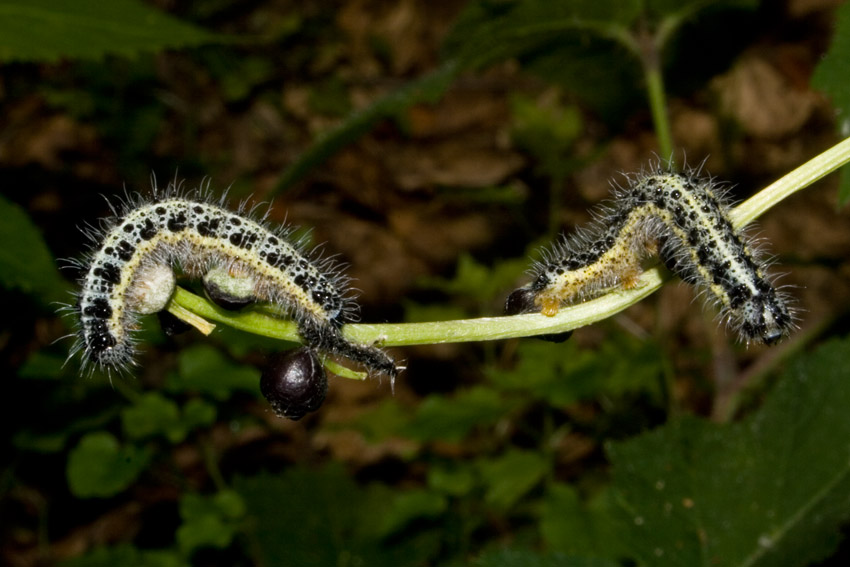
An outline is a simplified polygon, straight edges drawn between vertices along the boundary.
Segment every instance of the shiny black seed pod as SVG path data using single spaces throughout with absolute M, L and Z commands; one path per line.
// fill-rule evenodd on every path
M 534 302 L 535 292 L 528 288 L 523 287 L 512 292 L 508 297 L 506 301 L 504 310 L 506 315 L 516 315 L 540 311 Z M 547 342 L 560 343 L 566 341 L 572 335 L 572 331 L 567 331 L 562 333 L 556 333 L 537 335 L 533 337 Z
M 317 410 L 325 400 L 328 388 L 327 376 L 315 350 L 308 347 L 301 347 L 284 353 L 278 353 L 272 356 L 261 376 L 260 389 L 264 396 L 278 416 L 298 420 L 308 413 Z

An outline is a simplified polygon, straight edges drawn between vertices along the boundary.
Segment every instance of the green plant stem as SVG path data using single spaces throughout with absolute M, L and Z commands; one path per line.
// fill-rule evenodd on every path
M 653 61 L 645 62 L 643 69 L 645 78 L 648 98 L 659 148 L 659 155 L 664 159 L 673 160 L 673 152 L 672 133 L 667 109 L 666 98 L 661 68 L 656 56 Z
M 634 289 L 626 290 L 616 289 L 596 299 L 561 309 L 553 318 L 534 313 L 522 315 L 433 322 L 393 324 L 348 324 L 343 329 L 343 335 L 358 342 L 397 346 L 495 340 L 565 332 L 606 319 L 647 297 L 663 285 L 664 277 L 657 267 L 643 273 Z M 737 227 L 745 225 L 782 200 L 825 176 L 850 161 L 850 137 L 796 169 L 754 196 L 732 211 L 733 224 Z M 200 297 L 178 287 L 173 302 L 201 316 L 251 333 L 288 341 L 300 342 L 295 324 L 255 311 L 232 312 L 221 309 Z

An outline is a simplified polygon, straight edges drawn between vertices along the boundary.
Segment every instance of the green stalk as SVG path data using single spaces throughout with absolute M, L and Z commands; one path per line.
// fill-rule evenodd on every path
M 671 160 L 671 166 L 673 162 L 673 152 L 672 133 L 668 113 L 662 73 L 657 56 L 651 60 L 644 60 L 644 72 L 650 108 L 659 148 L 659 154 L 662 158 Z
M 660 269 L 654 268 L 642 273 L 635 288 L 629 290 L 615 289 L 603 296 L 577 305 L 564 307 L 552 318 L 536 313 L 520 315 L 433 322 L 390 324 L 348 324 L 343 329 L 343 334 L 352 340 L 389 346 L 401 346 L 495 340 L 565 332 L 609 318 L 650 295 L 662 285 L 664 278 Z M 850 137 L 775 182 L 733 210 L 731 214 L 734 225 L 738 228 L 748 223 L 782 200 L 820 179 L 850 161 Z M 205 299 L 179 288 L 171 302 L 206 319 L 222 323 L 247 332 L 288 341 L 301 342 L 295 324 L 257 311 L 230 312 L 217 307 Z

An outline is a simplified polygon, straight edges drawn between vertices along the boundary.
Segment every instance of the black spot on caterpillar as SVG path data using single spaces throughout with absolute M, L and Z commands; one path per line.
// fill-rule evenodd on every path
M 350 341 L 339 332 L 343 325 L 356 319 L 359 307 L 347 292 L 348 280 L 333 261 L 307 250 L 303 241 L 291 242 L 292 228 L 271 229 L 242 206 L 236 213 L 226 209 L 222 201 L 214 204 L 206 187 L 184 192 L 173 182 L 161 193 L 154 184 L 151 200 L 139 194 L 130 195 L 118 208 L 113 207 L 114 217 L 101 222 L 101 228 L 87 231 L 93 247 L 83 262 L 71 262 L 84 271 L 76 304 L 65 308 L 79 316 L 77 340 L 70 355 L 81 352 L 84 369 L 92 365 L 107 370 L 122 370 L 134 363 L 136 344 L 133 335 L 139 314 L 158 313 L 167 306 L 176 286 L 175 267 L 191 279 L 217 273 L 219 282 L 232 276 L 243 288 L 247 282 L 254 299 L 279 305 L 295 321 L 305 344 L 319 351 L 348 358 L 365 366 L 369 371 L 395 377 L 399 370 L 392 359 L 379 348 Z
M 724 191 L 711 178 L 700 178 L 698 169 L 677 173 L 653 166 L 652 171 L 628 177 L 627 187 L 615 187 L 612 204 L 599 208 L 591 225 L 561 240 L 543 253 L 544 259 L 532 266 L 533 282 L 511 293 L 506 306 L 509 313 L 541 311 L 546 316 L 554 316 L 562 305 L 584 301 L 614 288 L 630 288 L 635 286 L 642 271 L 641 261 L 656 253 L 668 269 L 688 283 L 696 286 L 718 306 L 722 320 L 744 340 L 772 344 L 790 333 L 794 326 L 794 312 L 789 306 L 789 297 L 775 286 L 765 271 L 766 264 L 757 248 L 750 243 L 743 232 L 735 230 L 729 218 L 729 208 Z

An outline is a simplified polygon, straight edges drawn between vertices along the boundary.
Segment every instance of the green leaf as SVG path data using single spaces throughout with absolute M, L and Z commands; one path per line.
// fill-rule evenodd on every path
M 124 432 L 131 439 L 140 439 L 162 434 L 174 443 L 184 440 L 187 431 L 181 422 L 179 409 L 176 403 L 157 392 L 150 392 L 141 396 L 130 406 L 122 410 L 121 417 Z
M 15 244 L 4 246 L 0 249 L 0 285 L 6 289 L 17 290 L 40 298 L 44 304 L 54 301 L 67 301 L 70 296 L 67 293 L 68 287 L 59 274 L 52 255 L 45 244 L 41 234 L 24 210 L 4 197 L 0 196 L 0 238 L 3 242 Z
M 510 392 L 526 392 L 552 406 L 568 405 L 583 400 L 596 398 L 601 394 L 616 396 L 632 392 L 656 390 L 663 371 L 664 357 L 656 344 L 621 335 L 615 335 L 594 352 L 581 348 L 573 341 L 558 346 L 538 341 L 523 341 L 518 348 L 518 362 L 516 367 L 508 370 L 496 368 L 489 369 L 487 373 L 490 379 L 498 388 Z
M 812 86 L 824 92 L 831 100 L 838 114 L 837 119 L 839 133 L 843 137 L 850 136 L 850 85 L 847 80 L 850 69 L 850 4 L 843 3 L 836 9 L 835 28 L 831 46 L 816 68 L 812 77 Z M 843 205 L 850 201 L 850 168 L 844 166 L 841 170 L 841 177 L 839 193 L 839 203 Z
M 99 431 L 85 435 L 70 453 L 67 465 L 67 476 L 71 493 L 80 498 L 103 497 L 112 496 L 124 490 L 132 484 L 149 463 L 150 453 L 134 446 L 121 446 L 116 438 L 108 432 Z
M 108 54 L 131 56 L 143 52 L 157 51 L 168 48 L 178 48 L 225 41 L 224 37 L 180 21 L 141 2 L 134 0 L 112 0 L 105 2 L 94 0 L 76 0 L 72 2 L 61 0 L 0 0 L 0 61 L 56 61 L 63 58 L 80 58 L 99 59 Z
M 97 547 L 85 554 L 60 563 L 61 567 L 113 567 L 117 566 L 126 567 L 189 567 L 188 563 L 180 556 L 176 550 L 141 550 L 129 544 L 124 544 L 112 547 Z
M 463 67 L 478 68 L 497 61 L 530 53 L 552 44 L 556 44 L 569 36 L 582 33 L 604 37 L 621 38 L 640 13 L 642 3 L 638 0 L 617 1 L 613 0 L 580 0 L 569 2 L 551 2 L 547 0 L 528 0 L 516 2 L 495 2 L 481 1 L 471 3 L 460 16 L 444 43 L 444 57 L 458 59 Z
M 539 167 L 542 172 L 557 180 L 562 180 L 577 162 L 570 159 L 574 144 L 582 133 L 583 123 L 581 114 L 577 106 L 562 106 L 556 100 L 544 104 L 518 93 L 511 98 L 512 124 L 512 138 L 519 147 L 527 151 L 540 163 Z
M 278 475 L 264 474 L 248 478 L 235 478 L 233 486 L 244 498 L 249 513 L 253 520 L 250 524 L 259 547 L 263 564 L 273 565 L 282 557 L 291 565 L 312 566 L 338 565 L 342 555 L 357 556 L 359 545 L 357 536 L 358 511 L 365 505 L 365 495 L 338 466 L 318 470 L 291 468 Z
M 620 563 L 606 560 L 589 558 L 574 557 L 556 553 L 542 553 L 530 550 L 516 549 L 501 549 L 486 552 L 475 560 L 472 564 L 475 567 L 619 567 Z
M 184 494 L 180 502 L 180 513 L 183 523 L 177 530 L 177 539 L 180 550 L 187 556 L 197 549 L 208 547 L 223 549 L 230 545 L 239 528 L 239 522 L 246 512 L 245 504 L 241 496 L 234 490 L 223 490 L 209 497 L 193 493 Z
M 841 538 L 840 528 L 850 517 L 850 363 L 850 340 L 831 342 L 812 355 L 800 359 L 784 375 L 760 411 L 739 425 L 720 426 L 696 419 L 684 419 L 630 441 L 612 444 L 608 450 L 614 469 L 614 482 L 623 510 L 622 536 L 625 544 L 639 561 L 653 565 L 804 566 L 831 555 Z
M 447 535 L 437 530 L 422 529 L 417 523 L 417 529 L 407 533 L 403 530 L 412 519 L 432 517 L 443 508 L 442 497 L 420 493 L 408 497 L 381 486 L 361 488 L 336 464 L 321 469 L 290 468 L 277 475 L 266 474 L 234 480 L 234 487 L 243 496 L 249 513 L 250 525 L 264 565 L 280 564 L 282 557 L 290 565 L 323 567 L 329 565 L 367 565 L 373 567 L 429 564 Z M 391 546 L 382 540 L 390 533 Z
M 18 370 L 18 377 L 25 379 L 42 379 L 55 380 L 61 378 L 63 374 L 63 368 L 67 359 L 67 355 L 60 355 L 42 351 L 37 351 L 30 356 Z
M 506 288 L 515 283 L 517 273 L 522 271 L 527 265 L 527 258 L 503 261 L 492 267 L 487 266 L 476 261 L 471 255 L 464 253 L 459 258 L 454 276 L 450 279 L 435 277 L 424 277 L 417 281 L 418 286 L 427 289 L 436 289 L 452 295 L 475 300 L 480 305 L 489 305 L 495 297 L 501 298 Z M 434 320 L 440 319 L 423 319 L 419 317 L 413 318 L 407 317 L 407 321 Z
M 388 499 L 389 503 L 388 509 L 380 515 L 375 528 L 375 532 L 378 537 L 385 538 L 399 532 L 411 522 L 417 519 L 438 517 L 447 510 L 447 502 L 444 496 L 427 490 L 410 490 L 395 493 Z
M 193 398 L 186 403 L 182 409 L 183 423 L 188 430 L 210 426 L 215 422 L 217 414 L 217 410 L 215 406 L 199 398 Z
M 192 399 L 186 404 L 181 413 L 176 402 L 164 396 L 158 392 L 149 392 L 136 399 L 132 405 L 122 410 L 121 415 L 123 430 L 130 439 L 142 439 L 159 435 L 163 435 L 172 443 L 182 442 L 190 431 L 198 427 L 208 426 L 215 421 L 216 411 L 214 406 L 200 399 Z
M 353 425 L 364 437 L 367 441 L 374 442 L 380 441 L 400 434 L 404 427 L 411 420 L 411 412 L 394 399 L 386 399 L 375 407 L 361 414 L 354 420 Z
M 461 392 L 451 398 L 439 395 L 429 395 L 419 406 L 413 419 L 402 432 L 411 438 L 423 441 L 434 440 L 461 441 L 473 428 L 488 426 L 493 424 L 515 408 L 517 404 L 513 401 L 501 397 L 499 393 L 484 387 L 476 387 Z
M 551 464 L 548 459 L 536 452 L 517 450 L 513 449 L 494 459 L 482 461 L 478 463 L 482 478 L 487 487 L 485 498 L 487 503 L 501 510 L 506 510 L 515 504 L 544 478 L 551 469 Z
M 476 485 L 476 476 L 473 469 L 461 463 L 446 463 L 446 464 L 434 463 L 428 469 L 428 487 L 434 490 L 452 496 L 465 496 L 472 492 Z
M 235 391 L 246 391 L 257 395 L 259 391 L 260 372 L 254 367 L 236 364 L 225 357 L 220 351 L 210 345 L 202 344 L 182 350 L 178 362 L 178 373 L 170 375 L 165 386 L 172 392 L 193 391 L 207 394 L 219 400 L 227 400 Z
M 614 528 L 619 510 L 610 490 L 605 490 L 587 503 L 583 502 L 575 489 L 571 485 L 552 483 L 548 488 L 542 508 L 540 527 L 547 549 L 574 555 L 611 558 L 613 560 L 627 556 L 627 551 L 623 546 L 619 533 Z

